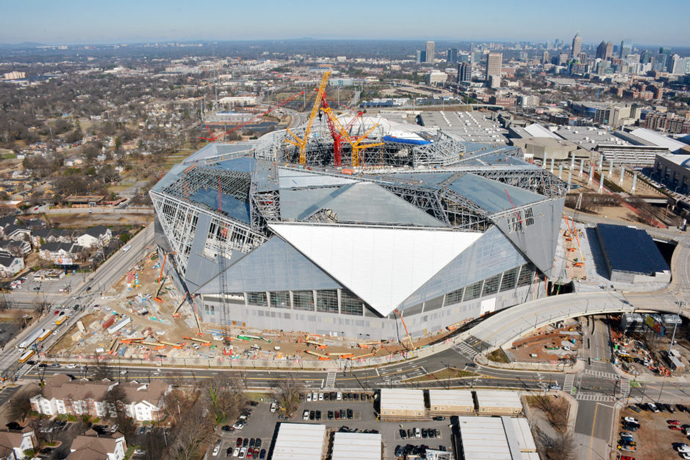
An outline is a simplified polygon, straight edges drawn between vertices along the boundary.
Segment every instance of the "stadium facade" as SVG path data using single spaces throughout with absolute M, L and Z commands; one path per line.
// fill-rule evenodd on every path
M 228 327 L 294 331 L 361 338 L 401 340 L 405 336 L 400 314 L 413 337 L 428 334 L 492 311 L 509 307 L 543 295 L 544 283 L 552 271 L 567 184 L 545 170 L 525 162 L 519 149 L 467 143 L 440 130 L 395 123 L 379 118 L 363 118 L 352 130 L 370 131 L 369 141 L 380 145 L 360 151 L 360 168 L 334 167 L 333 142 L 324 123 L 316 122 L 306 147 L 306 165 L 298 164 L 299 150 L 286 142 L 287 132 L 278 130 L 255 141 L 232 144 L 211 143 L 177 165 L 151 190 L 159 246 L 169 252 L 175 281 L 191 295 L 201 321 Z M 352 159 L 352 150 L 343 146 L 343 165 Z

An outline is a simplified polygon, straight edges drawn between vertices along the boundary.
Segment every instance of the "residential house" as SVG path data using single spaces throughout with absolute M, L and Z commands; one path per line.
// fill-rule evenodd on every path
M 85 248 L 75 243 L 66 243 L 56 242 L 54 243 L 46 243 L 41 246 L 39 250 L 39 258 L 46 260 L 50 260 L 57 265 L 74 265 L 80 258 L 81 253 L 85 250 Z
M 5 278 L 12 277 L 14 276 L 23 270 L 25 266 L 23 258 L 12 255 L 10 252 L 4 250 L 0 250 L 0 277 Z
M 111 437 L 99 437 L 93 430 L 89 430 L 85 435 L 77 436 L 72 443 L 70 449 L 70 453 L 65 460 L 124 460 L 127 448 L 125 439 L 122 434 L 117 433 Z
M 38 447 L 38 443 L 34 431 L 27 427 L 20 431 L 14 431 L 4 430 L 0 431 L 0 458 L 8 460 L 22 460 L 29 457 L 24 453 L 27 451 L 34 451 Z
M 17 241 L 27 241 L 31 240 L 31 230 L 23 226 L 15 225 L 10 225 L 4 228 L 4 235 L 5 239 L 9 239 Z
M 44 387 L 42 395 L 37 395 L 31 399 L 32 410 L 50 416 L 61 414 L 81 415 L 86 414 L 99 417 L 105 416 L 110 409 L 103 400 L 109 389 L 118 384 L 107 381 L 96 382 L 73 380 L 65 374 L 59 374 L 47 380 Z M 163 418 L 163 398 L 171 389 L 171 385 L 157 380 L 149 384 L 140 384 L 133 382 L 122 385 L 129 402 L 124 405 L 125 413 L 138 422 L 157 421 Z
M 68 230 L 44 228 L 42 229 L 34 230 L 32 233 L 32 243 L 35 247 L 39 247 L 45 243 L 53 243 L 57 242 L 66 243 L 73 243 L 73 232 Z
M 15 216 L 3 216 L 5 217 L 0 217 L 0 233 L 4 235 L 4 230 L 7 226 L 11 225 L 15 225 L 17 222 L 17 220 Z
M 108 244 L 112 237 L 112 233 L 110 229 L 104 226 L 100 225 L 85 230 L 84 233 L 76 237 L 76 242 L 80 245 L 86 248 L 91 248 L 102 247 Z
M 32 249 L 30 243 L 26 241 L 0 240 L 0 250 L 4 250 L 8 252 L 17 257 L 22 257 L 30 253 Z

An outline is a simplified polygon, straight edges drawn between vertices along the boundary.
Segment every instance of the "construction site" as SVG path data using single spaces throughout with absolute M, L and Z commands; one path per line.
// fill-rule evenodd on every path
M 222 143 L 228 132 L 209 132 L 210 143 L 171 169 L 150 192 L 155 211 L 156 238 L 160 259 L 168 255 L 166 271 L 189 307 L 194 306 L 201 321 L 225 330 L 248 327 L 264 331 L 303 332 L 338 339 L 405 342 L 447 332 L 472 319 L 544 295 L 546 283 L 552 271 L 567 184 L 548 171 L 524 161 L 522 150 L 502 145 L 474 144 L 441 130 L 365 116 L 362 112 L 337 114 L 330 107 L 326 89 L 330 72 L 325 73 L 315 94 L 309 118 L 301 126 L 272 132 L 253 141 Z

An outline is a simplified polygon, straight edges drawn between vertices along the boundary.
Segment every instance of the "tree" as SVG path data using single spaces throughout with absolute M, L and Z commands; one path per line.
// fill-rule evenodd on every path
M 112 374 L 112 370 L 109 365 L 105 362 L 99 362 L 96 367 L 94 374 L 94 380 L 99 380 L 110 379 Z
M 214 436 L 214 422 L 211 414 L 200 399 L 197 399 L 185 413 L 185 416 L 173 428 L 169 441 L 169 446 L 164 457 L 177 460 L 191 460 L 196 458 L 199 454 L 201 449 L 206 447 L 210 443 Z
M 304 386 L 302 382 L 296 379 L 290 374 L 287 378 L 278 381 L 274 390 L 274 394 L 279 403 L 285 410 L 287 415 L 293 414 L 298 408 L 300 401 L 300 393 L 304 390 Z
M 9 401 L 7 416 L 9 420 L 17 421 L 21 423 L 28 417 L 31 412 L 31 408 L 30 399 L 37 395 L 41 392 L 40 388 L 34 387 L 32 387 L 22 390 L 14 395 Z
M 244 386 L 240 377 L 236 374 L 221 373 L 217 375 L 212 379 L 205 381 L 204 395 L 208 406 L 208 410 L 214 414 L 216 422 L 220 423 L 226 419 L 234 419 L 239 416 L 240 411 L 247 401 L 243 391 Z
M 129 232 L 125 232 L 119 235 L 119 239 L 122 244 L 126 244 L 127 242 L 131 240 L 132 237 L 130 233 Z

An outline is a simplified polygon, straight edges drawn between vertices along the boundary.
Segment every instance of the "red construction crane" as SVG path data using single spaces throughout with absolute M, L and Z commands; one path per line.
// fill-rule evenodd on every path
M 271 107 L 267 110 L 258 115 L 255 116 L 249 120 L 238 125 L 232 128 L 217 136 L 213 135 L 213 134 L 208 126 L 206 127 L 209 132 L 209 137 L 199 137 L 200 140 L 205 140 L 210 142 L 214 142 L 220 140 L 224 138 L 228 135 L 246 126 L 255 122 L 277 109 L 287 104 L 298 97 L 304 94 L 304 91 L 294 95 L 278 104 Z
M 332 137 L 334 142 L 334 166 L 342 166 L 342 142 L 344 138 L 343 134 L 348 133 L 358 118 L 362 116 L 364 112 L 358 112 L 343 129 L 344 133 L 340 133 L 328 111 L 330 108 L 325 93 L 321 102 L 322 107 L 327 113 L 326 120 Z

